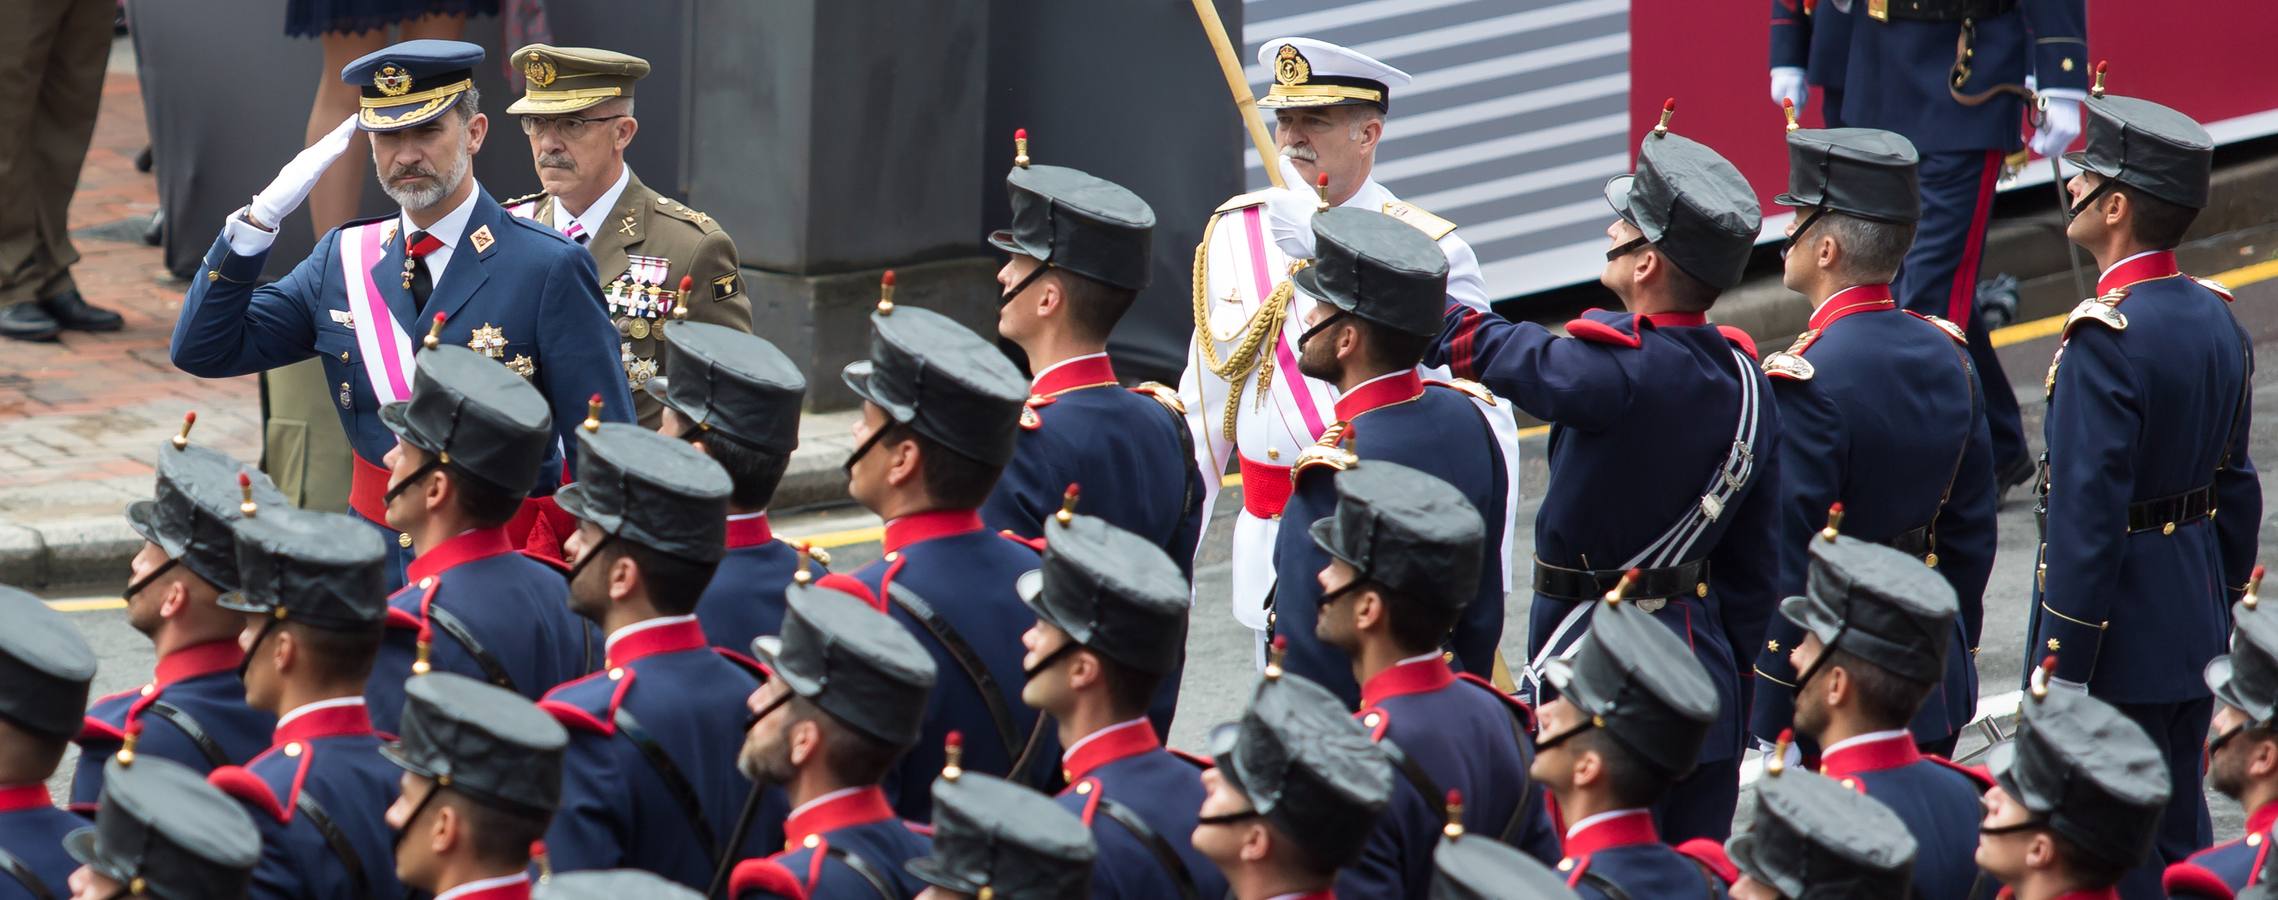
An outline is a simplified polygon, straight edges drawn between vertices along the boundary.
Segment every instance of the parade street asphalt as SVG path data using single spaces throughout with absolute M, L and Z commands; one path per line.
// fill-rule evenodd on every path
M 1230 578 L 1224 548 L 1228 516 L 1238 503 L 1238 487 L 1230 486 L 1219 502 L 1219 514 L 1205 540 L 1208 548 L 1196 571 L 1198 602 L 1193 614 L 1181 703 L 1170 739 L 1172 746 L 1198 750 L 1209 726 L 1235 718 L 1255 686 L 1251 633 L 1233 622 L 1225 603 Z M 2036 537 L 2027 487 L 2012 490 L 2000 510 L 2000 550 L 1986 598 L 1986 621 L 1980 658 L 1981 709 L 2013 708 L 2020 677 Z M 2224 279 L 2236 288 L 2234 312 L 2254 336 L 2258 357 L 2271 361 L 2278 334 L 2278 249 L 2278 228 L 2227 234 L 2184 249 L 2184 270 Z M 63 586 L 45 592 L 54 605 L 69 612 L 94 645 L 101 661 L 96 694 L 133 688 L 147 679 L 153 660 L 148 644 L 125 623 L 115 584 Z M 2038 453 L 2044 376 L 2062 324 L 2062 316 L 2020 323 L 1994 333 L 2005 370 L 2025 410 L 2025 427 Z M 842 510 L 791 516 L 776 524 L 778 533 L 834 548 L 834 568 L 845 572 L 877 556 L 877 520 L 854 510 Z M 2251 449 L 2257 460 L 2278 460 L 2278 366 L 2266 365 L 2256 379 Z M 1534 511 L 1546 478 L 1543 431 L 1539 426 L 1522 434 L 1524 508 L 1518 518 L 1522 533 L 1515 546 L 1529 548 Z M 1522 589 L 1506 606 L 1505 655 L 1515 666 L 1523 659 L 1528 595 Z M 2243 820 L 2234 803 L 2211 796 L 2218 839 L 2236 836 Z M 2265 515 L 2262 544 L 2278 555 L 2278 516 Z M 2265 509 L 2278 509 L 2278 478 L 2264 479 Z M 1963 754 L 1983 745 L 1981 736 L 1965 736 Z M 1526 584 L 1523 558 L 1516 582 Z

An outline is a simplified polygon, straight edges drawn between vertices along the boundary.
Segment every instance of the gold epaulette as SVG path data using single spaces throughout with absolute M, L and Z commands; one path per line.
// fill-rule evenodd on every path
M 508 209 L 527 203 L 536 203 L 546 198 L 547 194 L 543 191 L 500 201 L 500 207 Z
M 1426 383 L 1457 390 L 1491 407 L 1498 405 L 1497 399 L 1489 389 L 1479 382 L 1458 378 L 1452 378 L 1444 380 L 1432 380 Z
M 1338 422 L 1327 427 L 1318 441 L 1300 452 L 1292 467 L 1290 476 L 1293 490 L 1307 471 L 1318 468 L 1326 468 L 1334 472 L 1346 471 L 1358 464 L 1359 458 L 1350 450 L 1342 446 L 1348 430 L 1346 423 Z
M 2216 294 L 2227 302 L 2233 302 L 2235 298 L 2230 288 L 2220 282 L 2212 279 L 2195 276 L 2190 276 L 2194 282 Z
M 660 197 L 656 200 L 659 211 L 678 219 L 692 223 L 699 227 L 706 235 L 720 230 L 719 226 L 710 216 L 667 197 Z
M 2127 317 L 2116 308 L 2129 295 L 2126 287 L 2115 289 L 2097 297 L 2088 298 L 2080 302 L 2068 316 L 2064 324 L 2063 334 L 2068 335 L 2080 321 L 2094 321 L 2116 331 L 2124 331 L 2128 324 Z
M 1809 381 L 1815 376 L 1815 367 L 1806 359 L 1797 353 L 1786 351 L 1777 351 L 1765 356 L 1760 363 L 1760 367 L 1767 376 L 1792 381 Z
M 1163 406 L 1182 418 L 1187 412 L 1184 402 L 1178 397 L 1176 390 L 1159 382 L 1149 381 L 1132 388 L 1133 391 L 1150 397 Z
M 1455 223 L 1406 202 L 1394 200 L 1385 202 L 1381 208 L 1381 212 L 1397 220 L 1416 228 L 1436 242 L 1458 228 Z
M 1966 345 L 1967 341 L 1966 332 L 1957 324 L 1940 316 L 1916 314 L 1923 319 L 1941 329 L 1954 341 Z
M 1269 188 L 1234 196 L 1226 201 L 1214 210 L 1215 213 L 1225 213 L 1263 204 L 1269 196 L 1268 192 L 1273 189 Z

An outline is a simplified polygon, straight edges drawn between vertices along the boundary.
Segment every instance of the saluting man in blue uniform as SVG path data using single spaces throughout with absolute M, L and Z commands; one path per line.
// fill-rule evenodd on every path
M 1802 635 L 1786 648 L 1797 686 L 1792 689 L 1794 732 L 1821 746 L 1820 772 L 1889 806 L 1918 845 L 1911 879 L 1920 898 L 1968 897 L 1978 877 L 1973 824 L 1984 815 L 1979 798 L 1992 783 L 1981 773 L 1920 752 L 1906 724 L 1953 672 L 1957 610 L 1951 587 L 1912 555 L 1832 532 L 1807 539 L 1811 565 L 1806 593 L 1782 601 L 1783 629 Z M 1787 755 L 1784 730 L 1774 756 Z
M 848 364 L 841 377 L 865 404 L 854 434 L 858 444 L 846 463 L 853 498 L 885 521 L 884 557 L 848 575 L 823 579 L 864 598 L 908 629 L 929 650 L 940 673 L 921 739 L 884 784 L 902 818 L 928 822 L 931 798 L 922 787 L 941 769 L 943 741 L 951 730 L 965 735 L 965 768 L 1046 787 L 1056 780 L 1057 739 L 1035 711 L 1022 704 L 1021 633 L 1034 618 L 1014 589 L 1018 578 L 1037 567 L 1038 554 L 1026 542 L 987 530 L 978 510 L 1014 454 L 1024 391 L 1017 370 L 990 342 L 937 312 L 892 305 L 889 285 L 872 320 L 871 358 Z M 1028 769 L 1015 772 L 1025 752 Z
M 271 747 L 243 767 L 225 766 L 210 773 L 207 780 L 242 802 L 261 834 L 262 857 L 253 874 L 255 896 L 280 900 L 397 897 L 404 892 L 393 867 L 393 837 L 382 818 L 397 793 L 398 771 L 382 757 L 362 693 L 382 638 L 388 607 L 383 586 L 387 549 L 383 539 L 348 516 L 278 507 L 255 510 L 237 524 L 237 545 L 244 587 L 223 600 L 222 606 L 245 614 L 240 641 L 247 649 L 241 673 L 248 704 L 279 716 Z
M 602 640 L 567 608 L 568 589 L 559 571 L 515 550 L 508 524 L 553 444 L 549 411 L 535 387 L 468 348 L 444 345 L 422 353 L 409 400 L 384 406 L 378 417 L 397 437 L 397 445 L 382 457 L 389 470 L 385 517 L 412 539 L 418 555 L 407 569 L 411 582 L 390 596 L 389 631 L 366 688 L 372 717 L 380 732 L 395 733 L 403 707 L 405 678 L 428 671 L 453 671 L 537 699 L 556 685 L 593 671 Z
M 794 806 L 781 822 L 785 838 L 780 853 L 739 862 L 730 877 L 728 896 L 738 900 L 797 899 L 809 897 L 903 900 L 924 888 L 902 865 L 929 852 L 931 843 L 924 829 L 898 818 L 880 782 L 919 735 L 937 674 L 932 658 L 902 628 L 884 627 L 875 610 L 849 594 L 801 581 L 785 589 L 787 603 L 780 634 L 755 637 L 751 650 L 775 675 L 747 698 L 751 715 L 737 765 L 755 782 L 782 792 Z
M 1317 629 L 1320 640 L 1346 654 L 1361 685 L 1362 708 L 1355 714 L 1393 763 L 1401 782 L 1361 857 L 1340 874 L 1340 889 L 1349 897 L 1423 896 L 1432 874 L 1432 836 L 1448 823 L 1444 803 L 1451 792 L 1463 798 L 1459 823 L 1464 829 L 1520 847 L 1548 864 L 1560 855 L 1540 788 L 1525 777 L 1534 755 L 1533 716 L 1521 703 L 1474 673 L 1455 674 L 1439 647 L 1474 598 L 1487 545 L 1478 512 L 1462 494 L 1438 478 L 1396 463 L 1369 460 L 1335 478 L 1337 501 L 1333 516 L 1312 523 L 1309 536 L 1332 560 L 1316 576 L 1324 600 Z
M 1203 797 L 1200 763 L 1167 750 L 1145 711 L 1183 654 L 1189 616 L 1189 590 L 1172 559 L 1146 539 L 1092 516 L 1062 513 L 1045 525 L 1043 565 L 1019 581 L 1020 596 L 1035 612 L 1035 623 L 1025 634 L 1023 701 L 1051 715 L 1066 751 L 1060 760 L 1066 786 L 1056 801 L 1090 828 L 1098 847 L 1091 897 L 1220 899 L 1227 893 L 1224 878 L 1189 842 Z
M 2054 654 L 2059 688 L 2084 688 L 2136 720 L 2161 748 L 2173 780 L 2155 856 L 2138 875 L 2152 875 L 2211 842 L 2211 828 L 2201 786 L 2202 754 L 2213 702 L 2201 670 L 2225 649 L 2228 604 L 2243 590 L 2253 563 L 2263 508 L 2259 478 L 2248 455 L 2253 359 L 2250 337 L 2231 315 L 2228 290 L 2181 274 L 2173 251 L 2208 198 L 2213 143 L 2204 129 L 2177 111 L 2142 99 L 2103 95 L 2100 74 L 2084 152 L 2067 155 L 2083 172 L 2068 183 L 2074 202 L 2068 237 L 2090 251 L 2103 270 L 2097 292 L 2073 310 L 2048 376 L 2047 448 L 2042 482 L 2043 534 L 2026 655 L 2030 661 Z
M 146 542 L 130 563 L 131 581 L 125 591 L 127 622 L 150 639 L 158 659 L 151 683 L 96 699 L 90 706 L 76 740 L 81 750 L 72 787 L 71 804 L 75 811 L 93 810 L 101 791 L 106 761 L 123 747 L 186 765 L 201 775 L 223 765 L 241 764 L 266 748 L 275 720 L 273 714 L 249 707 L 235 673 L 245 655 L 235 638 L 243 617 L 218 605 L 219 596 L 240 588 L 234 524 L 248 506 L 284 507 L 290 505 L 265 476 L 218 451 L 189 442 L 193 413 L 180 433 L 159 449 L 154 497 L 128 506 L 127 522 Z
M 12 897 L 59 897 L 69 895 L 67 880 L 77 866 L 61 847 L 65 836 L 85 824 L 85 820 L 57 807 L 46 785 L 57 769 L 72 736 L 78 732 L 97 661 L 87 641 L 63 615 L 27 592 L 0 584 L 0 617 L 10 624 L 0 631 L 0 682 L 11 686 L 0 694 L 0 892 Z
M 2272 854 L 2273 826 L 2278 824 L 2278 713 L 2278 612 L 2261 609 L 2259 597 L 2259 567 L 2244 596 L 2231 610 L 2234 625 L 2229 654 L 2210 660 L 2204 676 L 2218 703 L 2206 747 L 2208 787 L 2239 802 L 2247 818 L 2243 835 L 2200 851 L 2166 869 L 2160 886 L 2169 897 L 2229 899 L 2250 885 L 2267 882 L 2263 875 Z
M 790 359 L 766 339 L 717 324 L 679 321 L 664 325 L 664 356 L 673 375 L 660 374 L 648 380 L 644 388 L 660 405 L 659 433 L 690 442 L 729 474 L 732 485 L 726 519 L 725 551 L 695 608 L 710 645 L 742 654 L 755 636 L 778 634 L 784 613 L 783 591 L 802 564 L 797 547 L 774 535 L 766 511 L 795 450 L 807 381 Z M 812 570 L 820 558 L 804 562 Z
M 581 434 L 577 481 L 556 494 L 563 510 L 580 522 L 571 538 L 570 607 L 607 633 L 605 670 L 552 689 L 539 704 L 567 728 L 562 801 L 548 834 L 548 853 L 558 870 L 630 867 L 657 872 L 692 888 L 704 889 L 722 858 L 740 858 L 765 846 L 735 832 L 738 799 L 750 793 L 750 783 L 735 767 L 741 732 L 736 713 L 758 684 L 759 666 L 710 646 L 694 609 L 723 552 L 730 479 L 717 464 L 684 442 L 626 423 L 595 424 Z
M 485 57 L 477 44 L 421 39 L 389 47 L 352 62 L 341 72 L 342 81 L 363 86 L 360 111 L 294 159 L 249 205 L 230 216 L 185 296 L 169 352 L 176 367 L 204 378 L 259 372 L 317 355 L 338 391 L 339 414 L 357 458 L 349 503 L 403 551 L 411 549 L 385 521 L 389 475 L 382 459 L 394 442 L 378 415 L 382 406 L 407 399 L 412 389 L 413 349 L 423 334 L 471 348 L 537 386 L 553 411 L 555 434 L 566 448 L 591 396 L 601 396 L 604 415 L 621 422 L 631 415 L 631 400 L 618 363 L 617 333 L 606 316 L 592 259 L 584 250 L 544 225 L 509 215 L 469 175 L 488 131 L 471 72 Z M 359 130 L 369 134 L 381 187 L 402 209 L 398 214 L 348 222 L 320 239 L 310 256 L 274 285 L 255 287 L 278 228 Z M 537 489 L 549 490 L 560 480 L 559 462 L 550 458 Z
M 1447 310 L 1447 257 L 1430 238 L 1386 214 L 1338 207 L 1312 217 L 1317 256 L 1291 278 L 1297 289 L 1318 300 L 1307 314 L 1298 346 L 1300 372 L 1336 387 L 1335 423 L 1296 460 L 1291 476 L 1294 488 L 1282 521 L 1305 526 L 1331 516 L 1339 502 L 1333 482 L 1340 471 L 1377 459 L 1419 469 L 1453 486 L 1488 523 L 1478 579 L 1464 581 L 1459 618 L 1441 639 L 1463 671 L 1484 677 L 1492 673 L 1502 632 L 1508 546 L 1516 446 L 1500 437 L 1511 430 L 1508 410 L 1476 384 L 1425 382 L 1417 369 Z M 1304 527 L 1277 532 L 1274 565 L 1278 578 L 1268 630 L 1289 636 L 1286 667 L 1335 692 L 1350 708 L 1359 702 L 1354 659 L 1316 636 L 1324 588 L 1315 576 L 1331 559 Z
M 1021 432 L 1014 456 L 981 511 L 988 526 L 1031 538 L 1043 536 L 1068 484 L 1082 483 L 1087 511 L 1162 548 L 1188 573 L 1202 528 L 1203 473 L 1196 467 L 1184 409 L 1173 388 L 1150 382 L 1128 391 L 1120 385 L 1107 351 L 1108 335 L 1150 279 L 1149 247 L 1156 214 L 1142 199 L 1121 186 L 1070 168 L 1029 165 L 1025 137 L 1007 180 L 1013 224 L 991 235 L 991 243 L 1011 255 L 997 277 L 1004 290 L 997 334 L 1023 348 L 1034 376 L 1021 418 Z
M 1628 597 L 1681 637 L 1707 672 L 1717 700 L 1714 725 L 1700 746 L 1700 766 L 1657 810 L 1660 829 L 1673 838 L 1727 835 L 1737 796 L 1752 656 L 1776 603 L 1781 423 L 1751 340 L 1735 327 L 1710 325 L 1706 316 L 1720 293 L 1739 283 L 1761 224 L 1753 191 L 1735 168 L 1711 149 L 1667 130 L 1674 100 L 1642 144 L 1635 173 L 1610 180 L 1605 192 L 1619 218 L 1608 227 L 1607 268 L 1600 281 L 1622 299 L 1625 311 L 1592 310 L 1565 325 L 1568 336 L 1450 305 L 1442 333 L 1425 362 L 1448 365 L 1457 377 L 1478 378 L 1501 400 L 1551 424 L 1549 483 L 1535 525 L 1534 601 L 1530 610 L 1528 679 L 1539 689 L 1539 666 L 1574 645 L 1598 600 L 1630 570 L 1638 570 Z
M 1782 495 L 1779 589 L 1784 597 L 1805 593 L 1808 548 L 1832 506 L 1842 506 L 1844 532 L 1899 549 L 1945 576 L 1960 604 L 1947 674 L 1911 723 L 1915 739 L 1928 752 L 1947 755 L 1976 708 L 1975 650 L 1982 625 L 1982 597 L 1996 550 L 1995 518 L 1997 502 L 1982 394 L 1959 326 L 1898 307 L 1890 288 L 1919 214 L 1914 149 L 1904 138 L 1887 131 L 1849 129 L 1789 130 L 1790 188 L 1776 199 L 1799 210 L 1789 230 L 1783 282 L 1815 303 L 1808 327 L 1787 349 L 1767 355 L 1762 364 L 1780 411 Z M 1797 680 L 1785 659 L 1803 637 L 1800 627 L 1775 618 L 1755 655 L 1757 680 L 1750 731 L 1766 745 L 1791 722 Z
M 2001 489 L 2030 479 L 2032 469 L 2017 402 L 1974 308 L 1980 263 L 1997 183 L 2009 158 L 2022 165 L 2022 125 L 2030 114 L 2035 126 L 2029 149 L 2042 156 L 2056 157 L 2079 135 L 2087 84 L 2084 0 L 1849 0 L 1847 46 L 1820 49 L 1817 23 L 1802 24 L 1827 14 L 1836 0 L 1818 0 L 1813 15 L 1800 21 L 1791 14 L 1792 0 L 1774 0 L 1771 19 L 1774 102 L 1791 98 L 1799 112 L 1805 106 L 1800 85 L 1783 91 L 1782 68 L 1797 65 L 1799 38 L 1808 30 L 1815 73 L 1841 87 L 1826 98 L 1827 124 L 1890 130 L 1908 139 L 1920 153 L 1922 216 L 1893 291 L 1900 308 L 1953 321 L 1966 331 L 1970 354 L 1984 381 L 1991 448 Z

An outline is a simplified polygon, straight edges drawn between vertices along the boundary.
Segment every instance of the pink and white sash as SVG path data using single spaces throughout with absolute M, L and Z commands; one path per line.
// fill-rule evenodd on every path
M 411 374 L 414 368 L 412 345 L 404 328 L 394 318 L 369 269 L 384 256 L 384 244 L 397 226 L 393 218 L 343 229 L 338 240 L 345 292 L 353 323 L 352 327 L 368 379 L 379 401 L 384 404 L 408 400 L 411 390 Z

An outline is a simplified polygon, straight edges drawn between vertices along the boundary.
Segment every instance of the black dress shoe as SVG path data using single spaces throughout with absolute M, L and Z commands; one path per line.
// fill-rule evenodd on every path
M 2016 458 L 1998 474 L 1998 488 L 2004 491 L 2032 480 L 2037 474 L 2038 468 L 2036 463 L 2029 453 Z
M 39 304 L 58 326 L 67 329 L 94 332 L 119 331 L 123 326 L 123 318 L 118 313 L 87 304 L 76 289 L 62 294 L 40 300 Z
M 60 331 L 60 325 L 37 302 L 27 301 L 0 307 L 0 336 L 12 339 L 28 341 L 55 341 Z

